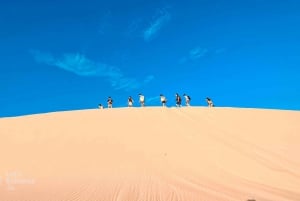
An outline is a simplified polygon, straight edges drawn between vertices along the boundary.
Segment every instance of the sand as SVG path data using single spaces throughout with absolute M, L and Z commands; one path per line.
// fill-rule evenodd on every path
M 86 110 L 50 113 L 0 119 L 0 201 L 176 201 L 244 201 L 248 200 L 265 201 L 300 201 L 300 111 L 294 111 L 253 109 L 188 107 L 178 108 L 144 107 L 146 108 L 118 108 L 99 110 Z

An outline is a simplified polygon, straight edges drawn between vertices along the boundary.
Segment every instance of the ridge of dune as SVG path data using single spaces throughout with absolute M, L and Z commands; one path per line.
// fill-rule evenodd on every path
M 300 135 L 300 111 L 228 108 L 183 107 L 179 108 L 145 107 L 146 108 L 117 108 L 100 110 L 96 109 L 40 114 L 9 118 L 0 118 L 0 201 L 98 201 L 102 200 L 123 201 L 172 201 L 176 200 L 191 201 L 244 201 L 252 199 L 258 201 L 300 201 Z

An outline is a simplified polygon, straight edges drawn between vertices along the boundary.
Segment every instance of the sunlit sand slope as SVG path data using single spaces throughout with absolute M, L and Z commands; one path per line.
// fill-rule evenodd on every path
M 174 108 L 147 107 L 145 108 L 116 108 L 112 109 L 63 112 L 0 119 L 0 201 L 170 201 L 244 201 L 251 199 L 258 201 L 300 201 L 300 112 L 292 111 L 227 108 L 204 108 L 200 107 Z

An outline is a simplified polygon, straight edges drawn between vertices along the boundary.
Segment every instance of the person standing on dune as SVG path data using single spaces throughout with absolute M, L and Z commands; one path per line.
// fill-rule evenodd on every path
M 166 107 L 166 103 L 167 101 L 166 97 L 162 94 L 160 94 L 160 99 L 163 107 Z
M 144 107 L 145 105 L 145 99 L 144 95 L 140 94 L 139 95 L 139 101 L 141 105 L 141 107 Z
M 181 98 L 178 93 L 175 94 L 176 100 L 176 107 L 181 107 Z
M 183 95 L 185 99 L 186 106 L 190 106 L 190 103 L 191 99 L 189 95 L 183 94 Z
M 107 104 L 108 104 L 108 108 L 112 108 L 113 101 L 111 97 L 108 97 Z
M 133 102 L 134 102 L 132 97 L 130 96 L 129 95 L 128 102 L 128 107 L 132 107 L 133 106 Z
M 206 101 L 208 105 L 208 107 L 214 107 L 213 101 L 208 97 L 207 96 Z

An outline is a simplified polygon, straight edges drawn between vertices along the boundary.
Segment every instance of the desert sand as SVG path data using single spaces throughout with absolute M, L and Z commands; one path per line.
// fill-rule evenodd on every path
M 146 108 L 129 108 L 97 109 L 50 113 L 0 119 L 0 201 L 191 201 L 300 201 L 300 111 L 294 111 L 257 109 L 189 107 L 177 108 L 144 107 Z

